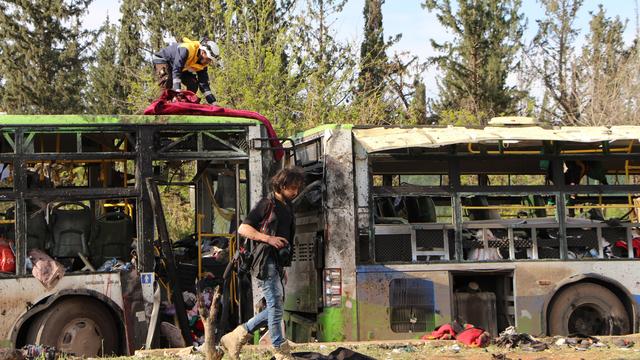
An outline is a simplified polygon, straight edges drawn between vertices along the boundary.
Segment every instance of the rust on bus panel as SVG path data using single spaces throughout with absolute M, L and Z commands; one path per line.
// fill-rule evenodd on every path
M 8 281 L 0 281 L 0 294 L 2 294 L 0 301 L 0 335 L 0 340 L 10 340 L 13 327 L 22 314 L 26 313 L 34 304 L 24 300 L 29 299 L 37 298 L 36 295 L 42 293 L 42 288 L 38 282 L 34 279 L 23 278 L 19 278 Z M 25 296 L 25 291 L 34 296 L 30 297 Z
M 425 266 L 396 266 L 392 265 L 382 266 L 361 266 L 358 275 L 358 312 L 360 321 L 359 332 L 359 340 L 405 339 L 423 335 L 438 326 L 452 321 L 450 282 L 448 271 L 425 271 Z M 401 314 L 405 314 L 408 306 L 416 317 L 406 318 Z M 412 271 L 407 271 L 410 267 Z
M 519 266 L 515 272 L 516 284 L 521 284 L 527 286 L 519 286 L 516 290 L 517 294 L 516 311 L 516 320 L 518 331 L 532 334 L 533 335 L 546 335 L 546 330 L 544 327 L 545 315 L 543 310 L 546 299 L 555 286 L 557 282 L 572 275 L 572 271 L 568 267 L 556 266 L 537 266 L 534 264 L 527 264 L 524 266 Z

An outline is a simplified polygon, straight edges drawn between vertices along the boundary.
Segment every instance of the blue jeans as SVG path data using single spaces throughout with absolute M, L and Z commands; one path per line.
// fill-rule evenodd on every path
M 267 260 L 267 271 L 268 277 L 264 280 L 258 280 L 258 285 L 262 292 L 267 304 L 266 309 L 256 315 L 244 324 L 245 329 L 250 333 L 266 325 L 269 329 L 271 342 L 274 347 L 279 348 L 286 340 L 282 332 L 281 323 L 283 316 L 283 288 L 280 275 L 273 260 Z

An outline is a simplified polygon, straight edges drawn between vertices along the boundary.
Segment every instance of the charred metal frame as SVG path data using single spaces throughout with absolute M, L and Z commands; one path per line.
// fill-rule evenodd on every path
M 640 193 L 640 184 L 610 185 L 579 185 L 571 186 L 564 183 L 563 162 L 572 160 L 605 161 L 614 159 L 640 162 L 640 153 L 612 153 L 605 151 L 599 154 L 561 154 L 561 148 L 556 145 L 552 154 L 489 154 L 485 151 L 479 154 L 459 153 L 454 146 L 448 146 L 447 151 L 421 154 L 414 154 L 409 149 L 396 153 L 366 153 L 369 170 L 368 176 L 373 176 L 375 166 L 382 168 L 382 173 L 395 174 L 408 173 L 421 168 L 420 161 L 443 161 L 448 164 L 446 174 L 449 178 L 449 184 L 445 186 L 392 186 L 386 184 L 374 187 L 370 178 L 368 187 L 370 193 L 369 210 L 371 214 L 375 197 L 397 195 L 404 196 L 419 195 L 450 196 L 453 213 L 452 223 L 444 225 L 444 229 L 453 229 L 455 236 L 455 259 L 445 257 L 445 261 L 470 262 L 463 259 L 462 228 L 487 229 L 503 228 L 508 230 L 510 242 L 510 259 L 514 261 L 513 230 L 517 228 L 522 229 L 530 229 L 533 235 L 536 228 L 558 228 L 560 259 L 565 261 L 568 257 L 568 250 L 566 232 L 568 228 L 583 226 L 567 224 L 565 199 L 567 195 L 589 193 L 603 195 L 625 193 Z M 527 195 L 530 194 L 553 195 L 556 199 L 556 224 L 509 225 L 498 220 L 491 223 L 475 224 L 462 221 L 463 217 L 462 199 L 467 196 L 478 195 L 494 196 L 503 195 Z M 498 162 L 504 159 L 550 160 L 554 175 L 553 184 L 528 186 L 524 185 L 502 186 L 462 185 L 460 181 L 461 172 L 460 167 L 462 161 L 471 159 Z M 370 261 L 375 264 L 375 231 L 370 231 Z M 640 226 L 640 222 L 621 225 L 626 228 L 628 249 L 631 249 L 631 227 Z M 606 225 L 594 223 L 591 227 L 600 235 L 602 230 Z M 405 224 L 406 229 L 400 229 L 398 234 L 406 234 L 408 229 L 416 228 L 412 224 Z M 376 229 L 373 216 L 369 216 L 369 229 Z M 412 247 L 415 251 L 415 229 L 412 229 Z M 599 257 L 603 258 L 601 241 L 599 241 Z M 633 258 L 633 251 L 629 251 L 628 258 Z M 417 253 L 413 251 L 413 263 Z M 383 230 L 385 235 L 391 233 L 387 230 Z M 379 228 L 390 226 L 385 224 Z M 360 223 L 360 229 L 365 224 Z
M 139 259 L 139 270 L 143 272 L 153 271 L 154 264 L 152 246 L 154 235 L 154 218 L 148 194 L 144 189 L 144 180 L 153 176 L 153 161 L 192 160 L 203 160 L 214 162 L 248 163 L 250 150 L 223 138 L 220 133 L 232 134 L 234 139 L 249 144 L 249 129 L 258 125 L 238 123 L 151 124 L 98 124 L 92 125 L 13 125 L 0 128 L 3 139 L 10 148 L 0 154 L 0 162 L 13 164 L 13 189 L 0 189 L 0 201 L 15 201 L 16 213 L 15 227 L 16 241 L 16 276 L 26 275 L 24 262 L 27 256 L 26 241 L 26 199 L 63 200 L 67 201 L 127 198 L 136 200 L 137 232 Z M 81 163 L 85 161 L 123 161 L 134 160 L 135 174 L 135 185 L 116 187 L 85 187 L 36 189 L 27 187 L 27 164 L 35 162 L 68 162 Z M 36 135 L 36 134 L 75 134 L 76 143 L 74 152 L 34 152 L 29 149 Z M 99 134 L 122 133 L 129 143 L 127 151 L 89 151 L 82 146 L 83 134 Z M 181 138 L 164 146 L 158 146 L 158 138 L 169 132 L 182 134 Z M 196 138 L 196 149 L 175 149 L 186 141 Z M 218 144 L 216 150 L 206 150 L 202 144 L 205 138 Z

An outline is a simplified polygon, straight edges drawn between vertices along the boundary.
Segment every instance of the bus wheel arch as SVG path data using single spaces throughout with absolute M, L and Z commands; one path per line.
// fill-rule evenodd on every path
M 87 305 L 86 309 L 94 310 L 103 314 L 95 316 L 93 320 L 88 319 L 88 325 L 93 327 L 95 322 L 105 322 L 104 327 L 110 330 L 114 330 L 114 334 L 113 338 L 114 344 L 111 350 L 118 354 L 123 354 L 127 350 L 123 317 L 117 306 L 112 300 L 101 294 L 90 290 L 77 290 L 62 291 L 51 296 L 43 300 L 29 309 L 19 320 L 13 330 L 11 339 L 17 348 L 23 346 L 33 339 L 34 333 L 33 327 L 42 326 L 42 318 L 50 316 L 53 309 L 62 306 L 68 309 L 71 305 L 65 305 L 62 303 L 73 303 Z M 55 317 L 49 321 L 57 321 Z
M 608 314 L 613 314 L 616 323 L 612 323 L 610 315 L 606 325 L 609 330 L 620 334 L 630 333 L 634 332 L 638 325 L 637 316 L 637 309 L 629 292 L 617 281 L 595 274 L 582 274 L 570 278 L 558 284 L 550 296 L 545 302 L 543 314 L 544 327 L 548 335 L 567 335 L 568 328 L 595 329 L 605 326 L 597 321 L 604 322 Z M 591 323 L 585 323 L 585 319 L 589 319 L 596 317 Z M 597 320 L 598 314 L 603 319 Z

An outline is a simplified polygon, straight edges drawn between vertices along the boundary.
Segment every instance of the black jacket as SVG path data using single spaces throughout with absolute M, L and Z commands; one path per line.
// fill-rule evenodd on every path
M 285 236 L 288 242 L 288 246 L 279 250 L 267 243 L 257 241 L 253 242 L 254 247 L 252 253 L 251 274 L 262 281 L 266 278 L 266 264 L 269 259 L 275 263 L 281 276 L 283 273 L 283 268 L 291 265 L 294 249 L 293 241 L 295 237 L 295 221 L 293 207 L 290 203 L 284 204 L 291 217 L 291 223 L 288 236 Z M 251 212 L 257 211 L 261 213 L 259 225 L 254 222 L 248 224 L 252 226 L 257 230 L 271 236 L 283 236 L 278 231 L 279 220 L 275 209 L 277 201 L 272 194 L 270 196 L 261 200 Z M 255 219 L 255 213 L 247 216 L 247 221 L 250 217 Z M 285 254 L 288 250 L 289 256 Z

